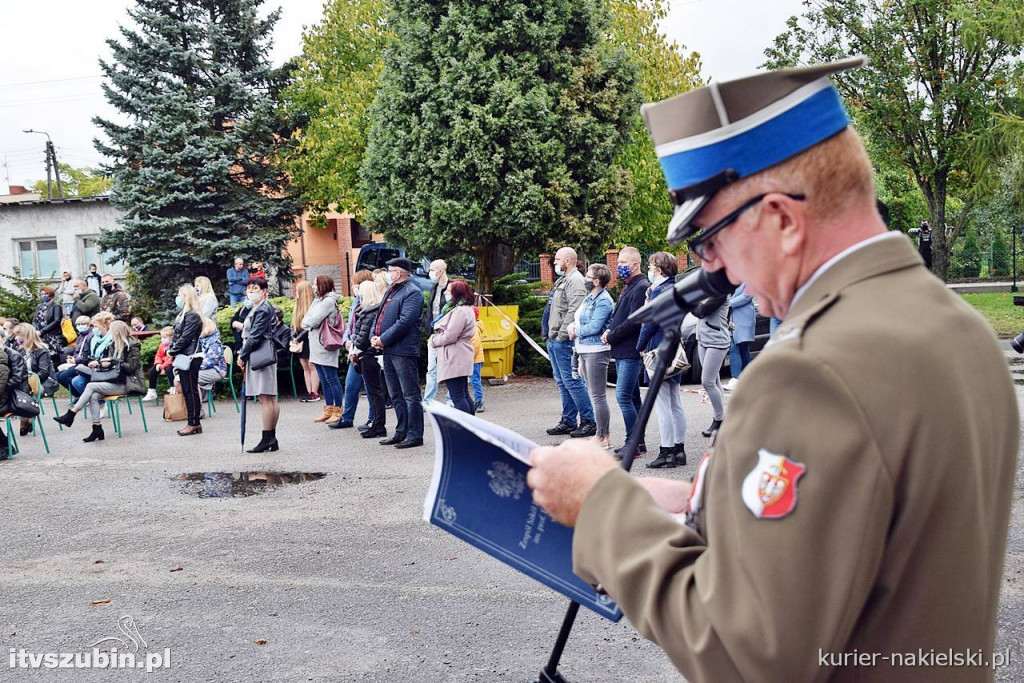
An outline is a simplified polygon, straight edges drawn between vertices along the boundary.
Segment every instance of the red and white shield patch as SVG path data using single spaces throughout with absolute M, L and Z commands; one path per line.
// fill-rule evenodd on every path
M 783 455 L 760 449 L 758 453 L 758 462 L 743 481 L 741 493 L 744 504 L 758 519 L 778 519 L 791 513 L 797 504 L 797 482 L 806 470 L 806 466 L 788 459 Z

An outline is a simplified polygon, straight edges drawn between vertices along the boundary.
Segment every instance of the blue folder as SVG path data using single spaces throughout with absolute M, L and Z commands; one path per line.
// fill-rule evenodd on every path
M 426 520 L 610 620 L 618 621 L 623 615 L 617 604 L 575 575 L 572 570 L 572 550 L 573 530 L 554 521 L 532 501 L 531 490 L 526 486 L 527 457 L 534 444 L 516 433 L 435 402 L 426 409 L 433 423 L 437 446 L 434 474 L 425 504 L 424 516 Z

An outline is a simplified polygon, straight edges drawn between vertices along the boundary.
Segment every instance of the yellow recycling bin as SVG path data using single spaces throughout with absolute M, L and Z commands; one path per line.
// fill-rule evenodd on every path
M 479 319 L 483 326 L 482 343 L 484 354 L 484 362 L 481 373 L 482 378 L 491 378 L 503 383 L 513 371 L 514 349 L 518 334 L 513 322 L 518 322 L 518 305 L 493 306 L 487 305 L 479 308 Z

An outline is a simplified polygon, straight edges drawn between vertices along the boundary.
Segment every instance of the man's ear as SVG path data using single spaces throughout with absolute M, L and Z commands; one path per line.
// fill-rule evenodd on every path
M 793 255 L 799 252 L 804 247 L 807 237 L 807 220 L 805 212 L 805 202 L 793 199 L 783 194 L 774 193 L 768 195 L 763 202 L 761 209 L 763 219 L 769 229 L 777 231 L 777 238 L 784 254 Z

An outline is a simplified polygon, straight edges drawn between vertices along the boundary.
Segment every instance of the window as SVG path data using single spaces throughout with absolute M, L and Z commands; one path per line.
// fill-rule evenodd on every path
M 118 275 L 124 272 L 124 262 L 111 260 L 105 261 L 99 247 L 99 243 L 98 238 L 92 237 L 90 238 L 82 238 L 82 247 L 83 261 L 81 271 L 83 273 L 88 273 L 89 264 L 95 263 L 100 274 L 108 274 Z
M 23 276 L 41 279 L 51 279 L 60 275 L 61 269 L 58 254 L 57 243 L 56 239 L 40 239 L 18 241 L 18 262 Z

